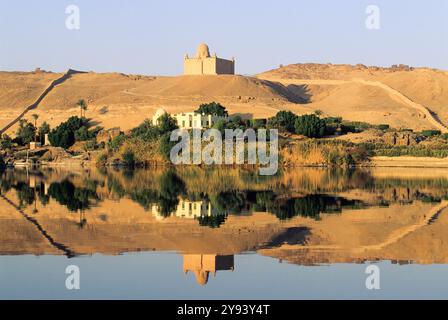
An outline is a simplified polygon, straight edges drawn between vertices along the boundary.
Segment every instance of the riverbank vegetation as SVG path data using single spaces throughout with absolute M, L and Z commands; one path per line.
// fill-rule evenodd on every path
M 436 130 L 425 130 L 421 132 L 414 132 L 408 129 L 392 129 L 388 124 L 377 125 L 361 122 L 347 121 L 339 117 L 322 117 L 320 113 L 297 115 L 289 111 L 280 111 L 273 117 L 265 119 L 244 119 L 239 116 L 231 116 L 226 120 L 220 120 L 213 124 L 213 128 L 219 130 L 224 135 L 226 129 L 279 129 L 279 153 L 281 166 L 333 166 L 350 167 L 358 165 L 366 165 L 373 156 L 397 157 L 402 156 L 447 158 L 448 154 L 448 135 Z M 122 132 L 117 128 L 106 130 L 93 124 L 85 115 L 85 110 L 80 107 L 84 114 L 80 117 L 71 117 L 53 129 L 45 122 L 38 127 L 37 116 L 33 122 L 21 119 L 14 138 L 4 134 L 0 139 L 0 154 L 7 164 L 17 160 L 37 162 L 73 159 L 85 161 L 101 166 L 115 165 L 132 167 L 154 165 L 170 165 L 169 154 L 176 142 L 170 142 L 170 133 L 178 127 L 176 121 L 168 114 L 162 115 L 156 125 L 147 119 L 135 128 L 127 132 Z M 225 107 L 218 103 L 201 104 L 196 111 L 202 114 L 211 114 L 225 117 L 229 114 Z M 52 146 L 44 146 L 37 150 L 27 150 L 31 142 L 45 143 L 47 137 Z

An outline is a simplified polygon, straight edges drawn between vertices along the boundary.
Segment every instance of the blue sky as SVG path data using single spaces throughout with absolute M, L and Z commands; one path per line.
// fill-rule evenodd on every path
M 182 73 L 182 61 L 186 52 L 193 56 L 200 41 L 208 43 L 212 51 L 225 58 L 236 57 L 238 74 L 253 74 L 277 67 L 282 64 L 313 62 L 326 63 L 343 63 L 388 66 L 392 64 L 402 63 L 414 66 L 427 66 L 448 70 L 448 2 L 444 0 L 343 0 L 339 1 L 325 0 L 220 0 L 166 0 L 162 1 L 150 0 L 57 0 L 0 0 L 0 70 L 32 70 L 36 67 L 54 71 L 61 71 L 71 68 L 89 71 L 106 72 L 114 71 L 118 72 L 155 75 L 174 75 Z M 81 30 L 68 30 L 65 26 L 66 15 L 65 10 L 71 3 L 80 7 Z M 365 12 L 367 5 L 377 5 L 381 11 L 381 29 L 369 30 L 364 26 L 367 16 Z

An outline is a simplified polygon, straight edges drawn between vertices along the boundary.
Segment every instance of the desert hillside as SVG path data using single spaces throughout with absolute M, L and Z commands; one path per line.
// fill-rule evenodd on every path
M 59 74 L 46 72 L 34 72 L 30 73 L 22 72 L 0 72 L 0 106 L 2 111 L 9 109 L 15 109 L 19 110 L 33 103 L 52 81 L 63 75 Z
M 237 114 L 250 118 L 263 118 L 272 116 L 280 110 L 290 110 L 300 114 L 322 111 L 325 116 L 341 116 L 348 120 L 369 122 L 373 124 L 388 124 L 395 128 L 428 129 L 440 129 L 445 132 L 448 124 L 448 109 L 444 106 L 448 101 L 448 76 L 446 72 L 428 69 L 416 69 L 403 66 L 388 68 L 342 65 L 296 64 L 263 73 L 255 77 L 225 75 L 217 76 L 187 76 L 169 77 L 128 75 L 116 73 L 103 74 L 93 73 L 72 73 L 68 75 L 40 71 L 27 73 L 21 72 L 0 72 L 0 130 L 17 118 L 26 110 L 23 118 L 30 119 L 33 113 L 39 114 L 39 122 L 46 121 L 53 126 L 80 112 L 75 103 L 80 99 L 85 99 L 89 106 L 87 115 L 94 123 L 107 128 L 120 127 L 124 130 L 130 129 L 153 115 L 156 110 L 161 107 L 172 113 L 195 110 L 200 103 L 216 101 L 226 106 L 231 114 Z M 13 135 L 17 127 L 16 123 L 5 132 Z M 61 80 L 44 95 L 45 90 L 57 79 Z
M 295 105 L 306 102 L 281 84 L 249 77 L 227 75 L 215 76 L 198 76 L 156 77 L 118 74 L 78 73 L 72 75 L 62 83 L 54 87 L 36 107 L 24 117 L 29 119 L 32 113 L 40 114 L 39 121 L 47 121 L 53 126 L 65 120 L 70 116 L 79 114 L 79 108 L 75 105 L 79 99 L 85 99 L 89 106 L 87 116 L 93 119 L 95 123 L 105 127 L 121 127 L 124 131 L 141 123 L 143 119 L 151 117 L 160 106 L 173 113 L 195 110 L 202 103 L 217 101 L 225 105 L 232 114 L 239 114 L 245 117 L 270 117 L 289 104 Z M 39 96 L 52 81 L 64 75 L 43 72 L 39 73 L 0 73 L 0 77 L 6 80 L 0 91 L 0 106 L 2 110 L 0 117 L 0 128 L 2 128 L 16 117 Z M 12 134 L 17 126 L 13 126 L 8 132 Z M 301 112 L 307 112 L 306 107 L 302 107 Z
M 291 90 L 297 89 L 302 93 L 302 97 L 309 100 L 309 107 L 320 110 L 330 115 L 339 115 L 356 120 L 390 124 L 397 127 L 407 127 L 415 129 L 420 129 L 426 126 L 440 128 L 431 118 L 445 126 L 448 124 L 448 72 L 425 68 L 414 68 L 402 65 L 385 68 L 359 65 L 307 64 L 294 64 L 259 74 L 258 78 L 282 82 Z

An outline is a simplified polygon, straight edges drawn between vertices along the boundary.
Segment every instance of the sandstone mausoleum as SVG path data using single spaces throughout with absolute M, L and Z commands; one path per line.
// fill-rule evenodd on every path
M 215 53 L 212 57 L 210 54 L 209 47 L 205 44 L 201 44 L 198 48 L 197 52 L 196 57 L 190 59 L 187 54 L 184 59 L 184 75 L 206 75 L 235 74 L 235 59 L 228 60 L 220 58 L 219 59 Z

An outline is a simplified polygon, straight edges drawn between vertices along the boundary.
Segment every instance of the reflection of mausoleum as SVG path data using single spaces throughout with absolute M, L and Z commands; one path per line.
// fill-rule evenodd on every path
M 208 281 L 210 272 L 212 272 L 215 277 L 218 270 L 234 270 L 234 256 L 232 255 L 223 256 L 217 255 L 187 254 L 189 255 L 184 255 L 184 262 L 183 269 L 186 274 L 190 271 L 194 273 L 197 282 L 201 285 L 206 285 Z

